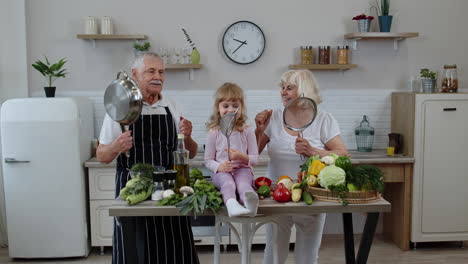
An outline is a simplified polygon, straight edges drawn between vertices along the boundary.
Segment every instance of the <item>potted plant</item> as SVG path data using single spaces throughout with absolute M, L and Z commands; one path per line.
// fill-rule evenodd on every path
M 182 30 L 187 40 L 187 41 L 192 48 L 191 59 L 191 63 L 194 64 L 199 64 L 200 62 L 200 54 L 196 47 L 194 42 L 191 39 L 187 32 L 184 28 L 180 29 Z
M 426 68 L 420 70 L 421 81 L 422 89 L 424 93 L 430 93 L 435 92 L 436 84 L 436 72 L 430 70 Z
M 38 71 L 45 77 L 48 82 L 48 86 L 44 87 L 46 97 L 54 97 L 56 88 L 55 86 L 52 86 L 53 81 L 58 78 L 63 77 L 63 78 L 68 74 L 67 70 L 62 68 L 66 62 L 65 58 L 63 58 L 56 63 L 51 64 L 45 55 L 45 62 L 38 60 L 31 66 Z
M 134 42 L 133 44 L 133 48 L 134 50 L 135 56 L 137 56 L 143 53 L 148 51 L 151 46 L 152 45 L 148 42 L 145 42 L 142 44 L 138 42 Z
M 380 32 L 390 32 L 392 21 L 393 16 L 389 15 L 389 12 L 390 0 L 380 0 L 380 5 L 377 1 L 379 0 L 376 0 L 376 5 L 373 7 L 377 9 L 377 10 Z
M 358 28 L 359 32 L 368 32 L 370 31 L 370 27 L 371 21 L 375 18 L 372 16 L 367 16 L 363 13 L 359 15 L 352 18 L 352 20 L 356 20 L 358 24 Z

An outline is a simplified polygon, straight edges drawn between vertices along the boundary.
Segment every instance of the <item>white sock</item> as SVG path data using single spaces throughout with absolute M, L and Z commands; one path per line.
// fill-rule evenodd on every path
M 244 207 L 235 199 L 231 198 L 226 202 L 226 206 L 229 216 L 230 217 L 234 217 L 242 215 L 246 215 L 250 213 L 250 211 Z
M 244 200 L 246 208 L 250 211 L 249 215 L 253 217 L 256 216 L 259 202 L 259 199 L 258 194 L 252 191 L 248 191 L 244 193 Z

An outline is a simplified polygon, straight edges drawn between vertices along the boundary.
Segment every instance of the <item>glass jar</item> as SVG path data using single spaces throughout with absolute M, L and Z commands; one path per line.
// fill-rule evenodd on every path
M 442 81 L 440 89 L 440 92 L 444 93 L 446 92 L 450 93 L 454 93 L 457 92 L 458 88 L 457 67 L 456 65 L 444 65 L 444 68 L 442 72 Z
M 363 119 L 360 123 L 360 126 L 355 129 L 356 142 L 357 146 L 357 151 L 362 152 L 371 152 L 372 150 L 373 143 L 374 137 L 374 128 L 369 125 L 368 117 L 364 114 Z
M 337 49 L 337 64 L 349 64 L 349 46 L 338 46 Z
M 301 46 L 301 64 L 307 64 L 305 65 L 312 64 L 313 62 L 313 51 L 312 46 Z
M 319 46 L 319 64 L 330 64 L 330 46 Z

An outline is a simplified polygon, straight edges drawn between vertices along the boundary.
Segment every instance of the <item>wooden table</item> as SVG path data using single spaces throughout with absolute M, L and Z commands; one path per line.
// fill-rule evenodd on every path
M 342 213 L 343 217 L 344 239 L 345 256 L 347 264 L 361 263 L 366 263 L 372 243 L 380 212 L 391 212 L 391 207 L 390 203 L 383 199 L 378 200 L 374 202 L 365 204 L 352 204 L 345 206 L 338 203 L 316 201 L 311 205 L 306 205 L 302 202 L 296 203 L 278 203 L 270 199 L 260 200 L 258 212 L 264 219 L 270 217 L 273 222 L 275 216 L 281 215 L 327 213 Z M 116 200 L 115 204 L 109 208 L 109 216 L 176 216 L 180 215 L 178 209 L 173 206 L 155 206 L 155 201 L 146 201 L 136 205 L 130 206 L 124 202 Z M 367 213 L 367 217 L 360 244 L 357 256 L 355 254 L 354 246 L 352 218 L 352 213 Z M 250 263 L 250 249 L 245 248 L 248 244 L 244 243 L 242 254 L 242 263 Z M 226 220 L 226 210 L 221 210 L 216 216 Z M 218 263 L 216 258 L 219 253 L 219 244 L 215 246 L 215 263 Z M 247 230 L 247 223 L 242 223 L 242 229 Z M 204 215 L 213 215 L 210 211 Z M 249 219 L 244 217 L 242 219 Z M 249 218 L 253 220 L 256 218 Z

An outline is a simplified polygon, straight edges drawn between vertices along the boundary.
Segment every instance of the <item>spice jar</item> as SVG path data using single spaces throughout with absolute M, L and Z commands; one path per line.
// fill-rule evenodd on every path
M 319 64 L 330 64 L 330 46 L 319 46 Z
M 349 62 L 349 46 L 338 46 L 337 49 L 337 64 L 348 64 Z
M 456 65 L 444 65 L 444 68 L 442 74 L 442 81 L 440 91 L 444 93 L 447 92 L 452 93 L 457 92 L 458 88 L 457 67 Z
M 312 64 L 313 60 L 313 51 L 312 46 L 301 46 L 301 64 Z

